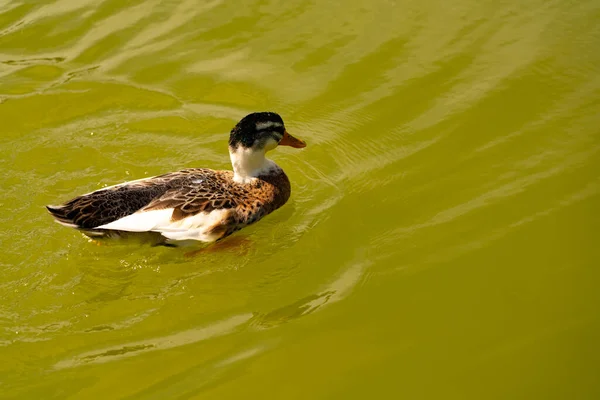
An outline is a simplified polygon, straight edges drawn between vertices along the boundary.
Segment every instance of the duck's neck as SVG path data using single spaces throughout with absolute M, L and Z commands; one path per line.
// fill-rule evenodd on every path
M 229 147 L 230 157 L 234 173 L 234 181 L 241 183 L 250 183 L 255 178 L 261 175 L 266 175 L 279 168 L 274 162 L 266 158 L 264 150 L 257 150 L 249 149 L 239 146 L 236 149 Z

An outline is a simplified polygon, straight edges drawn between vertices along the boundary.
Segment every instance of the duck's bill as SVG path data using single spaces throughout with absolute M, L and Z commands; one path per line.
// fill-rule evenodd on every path
M 306 147 L 306 143 L 302 140 L 298 139 L 291 135 L 286 131 L 284 131 L 284 135 L 280 142 L 279 141 L 279 145 L 285 146 L 289 146 L 295 148 L 302 148 Z

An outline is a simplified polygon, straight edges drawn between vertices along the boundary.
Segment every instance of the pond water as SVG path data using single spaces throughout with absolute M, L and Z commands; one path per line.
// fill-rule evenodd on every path
M 0 267 L 0 397 L 20 399 L 224 399 L 251 398 L 300 399 L 398 398 L 417 399 L 595 399 L 600 396 L 599 231 L 600 225 L 600 4 L 596 1 L 433 1 L 391 0 L 334 2 L 254 0 L 250 1 L 62 0 L 42 2 L 7 0 L 0 4 Z M 237 243 L 222 249 L 191 255 L 189 250 L 116 242 L 98 246 L 74 231 L 55 224 L 43 207 L 109 185 L 190 167 L 230 168 L 227 147 L 228 130 L 246 113 L 264 110 L 280 112 L 291 134 L 308 141 L 305 150 L 278 149 L 271 154 L 292 180 L 292 198 L 283 208 L 232 237 Z

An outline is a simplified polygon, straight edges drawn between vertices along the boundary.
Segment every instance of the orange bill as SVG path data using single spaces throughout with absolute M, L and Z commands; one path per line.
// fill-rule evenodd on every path
M 306 143 L 302 140 L 296 138 L 289 134 L 286 130 L 283 137 L 279 143 L 279 145 L 288 146 L 295 148 L 302 148 L 306 147 Z

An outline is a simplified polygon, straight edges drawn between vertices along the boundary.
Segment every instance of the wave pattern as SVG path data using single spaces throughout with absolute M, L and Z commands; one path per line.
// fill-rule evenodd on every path
M 566 349 L 562 359 L 566 364 L 579 354 L 572 343 L 598 329 L 596 289 L 589 286 L 599 275 L 589 267 L 599 260 L 593 233 L 598 229 L 599 165 L 600 34 L 593 20 L 599 9 L 594 1 L 475 2 L 353 1 L 344 4 L 309 1 L 97 1 L 58 0 L 42 3 L 9 0 L 0 6 L 0 181 L 2 190 L 0 222 L 0 350 L 4 362 L 0 369 L 4 396 L 18 398 L 51 394 L 63 398 L 102 397 L 118 388 L 117 397 L 184 397 L 223 398 L 258 395 L 267 379 L 283 397 L 291 393 L 308 398 L 374 393 L 375 386 L 388 390 L 400 375 L 407 379 L 400 391 L 409 398 L 422 391 L 439 398 L 447 379 L 464 384 L 457 397 L 484 397 L 492 387 L 506 398 L 518 393 L 520 353 L 545 354 L 544 346 Z M 291 132 L 310 143 L 305 152 L 278 151 L 273 156 L 291 176 L 294 199 L 283 209 L 241 234 L 247 240 L 232 250 L 192 256 L 188 249 L 160 249 L 120 243 L 100 247 L 50 222 L 42 206 L 115 183 L 192 166 L 227 168 L 226 132 L 245 113 L 267 109 L 281 112 Z M 584 396 L 589 388 L 585 372 L 569 380 L 551 379 Z M 530 391 L 544 397 L 557 389 L 532 380 Z M 424 390 L 429 375 L 439 377 L 440 386 Z M 345 377 L 360 373 L 371 390 Z M 340 382 L 325 381 L 333 370 Z M 502 388 L 488 377 L 501 375 Z M 559 376 L 561 371 L 548 367 L 549 376 Z M 439 367 L 420 369 L 426 362 Z

